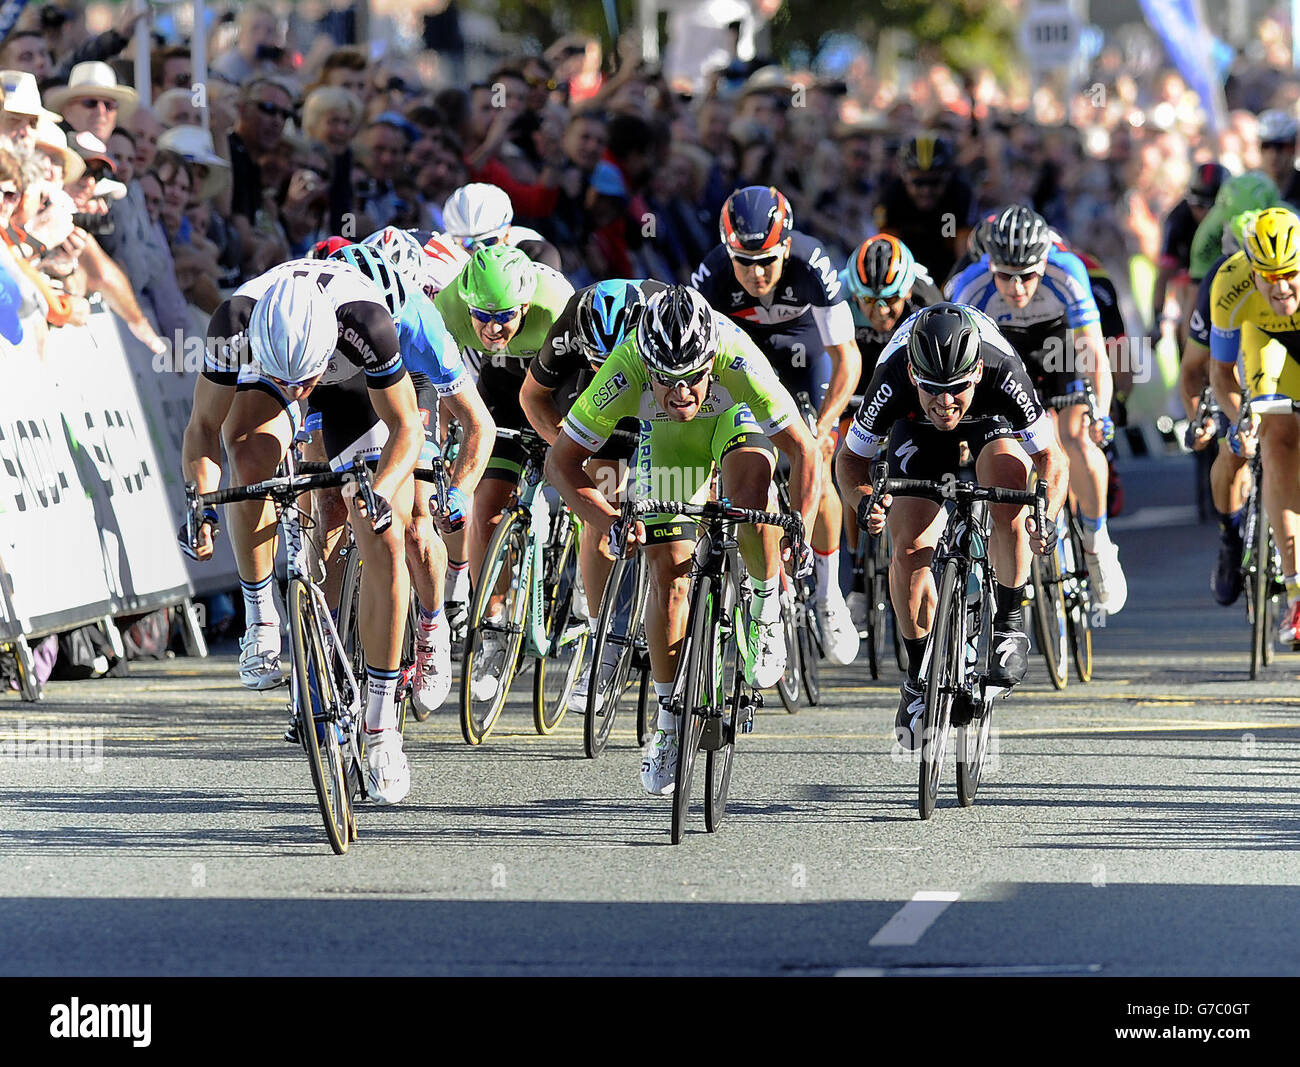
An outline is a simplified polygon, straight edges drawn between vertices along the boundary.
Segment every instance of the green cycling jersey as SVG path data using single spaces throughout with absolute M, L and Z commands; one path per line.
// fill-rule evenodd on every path
M 1252 215 L 1268 207 L 1282 207 L 1295 212 L 1299 210 L 1293 205 L 1277 197 L 1274 202 L 1261 205 L 1259 209 L 1234 213 L 1230 207 L 1215 203 L 1197 228 L 1192 241 L 1189 262 L 1189 276 L 1192 281 L 1200 283 L 1219 259 L 1226 253 L 1237 250 L 1236 238 L 1232 231 L 1233 220 L 1243 215 Z

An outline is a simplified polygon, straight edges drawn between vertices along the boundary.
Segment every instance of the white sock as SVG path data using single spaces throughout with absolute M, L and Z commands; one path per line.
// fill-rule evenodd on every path
M 399 670 L 378 670 L 367 667 L 368 693 L 365 727 L 368 732 L 376 732 L 386 729 L 397 729 L 397 714 L 395 700 L 395 693 Z
M 241 579 L 240 583 L 245 606 L 247 625 L 260 624 L 278 627 L 280 622 L 274 596 L 274 575 L 272 574 L 259 582 L 249 583 Z
M 677 733 L 677 717 L 669 707 L 668 702 L 672 694 L 673 682 L 663 683 L 655 681 L 654 686 L 659 705 L 657 728 L 671 735 Z
M 762 623 L 770 623 L 780 618 L 780 604 L 779 600 L 780 578 L 779 574 L 769 579 L 759 579 L 749 575 L 754 595 L 753 613 L 756 620 Z
M 420 607 L 419 611 L 417 637 L 417 644 L 426 650 L 433 647 L 435 634 L 442 623 L 443 615 L 441 607 L 432 613 L 426 613 L 424 608 Z
M 468 561 L 454 562 L 449 560 L 446 572 L 446 592 L 444 596 L 444 602 L 464 602 L 468 599 L 469 589 Z
M 1099 548 L 1106 547 L 1110 542 L 1106 520 L 1104 516 L 1099 519 L 1094 519 L 1081 515 L 1080 527 L 1084 551 L 1095 554 Z
M 814 571 L 816 582 L 816 597 L 818 601 L 824 604 L 831 595 L 832 590 L 839 594 L 839 548 L 837 547 L 825 554 L 814 548 Z

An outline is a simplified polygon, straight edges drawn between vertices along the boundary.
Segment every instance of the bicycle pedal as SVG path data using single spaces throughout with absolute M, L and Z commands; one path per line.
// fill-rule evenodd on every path
M 745 734 L 752 733 L 755 707 L 747 703 L 741 705 L 736 714 L 733 726 L 733 736 L 737 733 Z

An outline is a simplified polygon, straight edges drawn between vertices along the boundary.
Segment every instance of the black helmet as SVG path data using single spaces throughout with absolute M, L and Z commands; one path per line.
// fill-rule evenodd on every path
M 899 160 L 901 169 L 905 171 L 945 171 L 951 168 L 955 154 L 952 143 L 945 138 L 933 133 L 922 133 L 907 140 L 900 149 Z
M 983 241 L 991 264 L 1019 268 L 1036 266 L 1045 260 L 1052 245 L 1053 235 L 1047 223 L 1038 213 L 1023 205 L 1013 205 L 1005 208 L 999 213 Z
M 1212 207 L 1223 182 L 1232 176 L 1230 171 L 1220 164 L 1211 162 L 1199 165 L 1194 171 L 1188 192 L 1188 199 L 1196 206 Z
M 940 385 L 955 383 L 969 378 L 979 364 L 981 345 L 978 322 L 971 310 L 963 305 L 942 301 L 920 311 L 913 322 L 907 345 L 908 360 L 916 379 Z
M 688 375 L 703 368 L 714 358 L 718 345 L 717 330 L 712 309 L 697 290 L 688 286 L 676 285 L 656 293 L 647 301 L 636 334 L 639 351 L 648 367 L 660 373 Z

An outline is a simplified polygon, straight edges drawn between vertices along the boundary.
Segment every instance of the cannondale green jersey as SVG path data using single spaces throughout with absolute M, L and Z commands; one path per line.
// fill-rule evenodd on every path
M 545 265 L 533 263 L 537 278 L 537 286 L 519 330 L 500 353 L 487 351 L 474 330 L 469 310 L 461 295 L 459 285 L 449 285 L 436 295 L 435 304 L 449 332 L 461 348 L 479 352 L 486 356 L 501 355 L 522 374 L 526 371 L 528 362 L 540 351 L 554 322 L 563 312 L 574 291 L 571 285 L 560 273 Z

